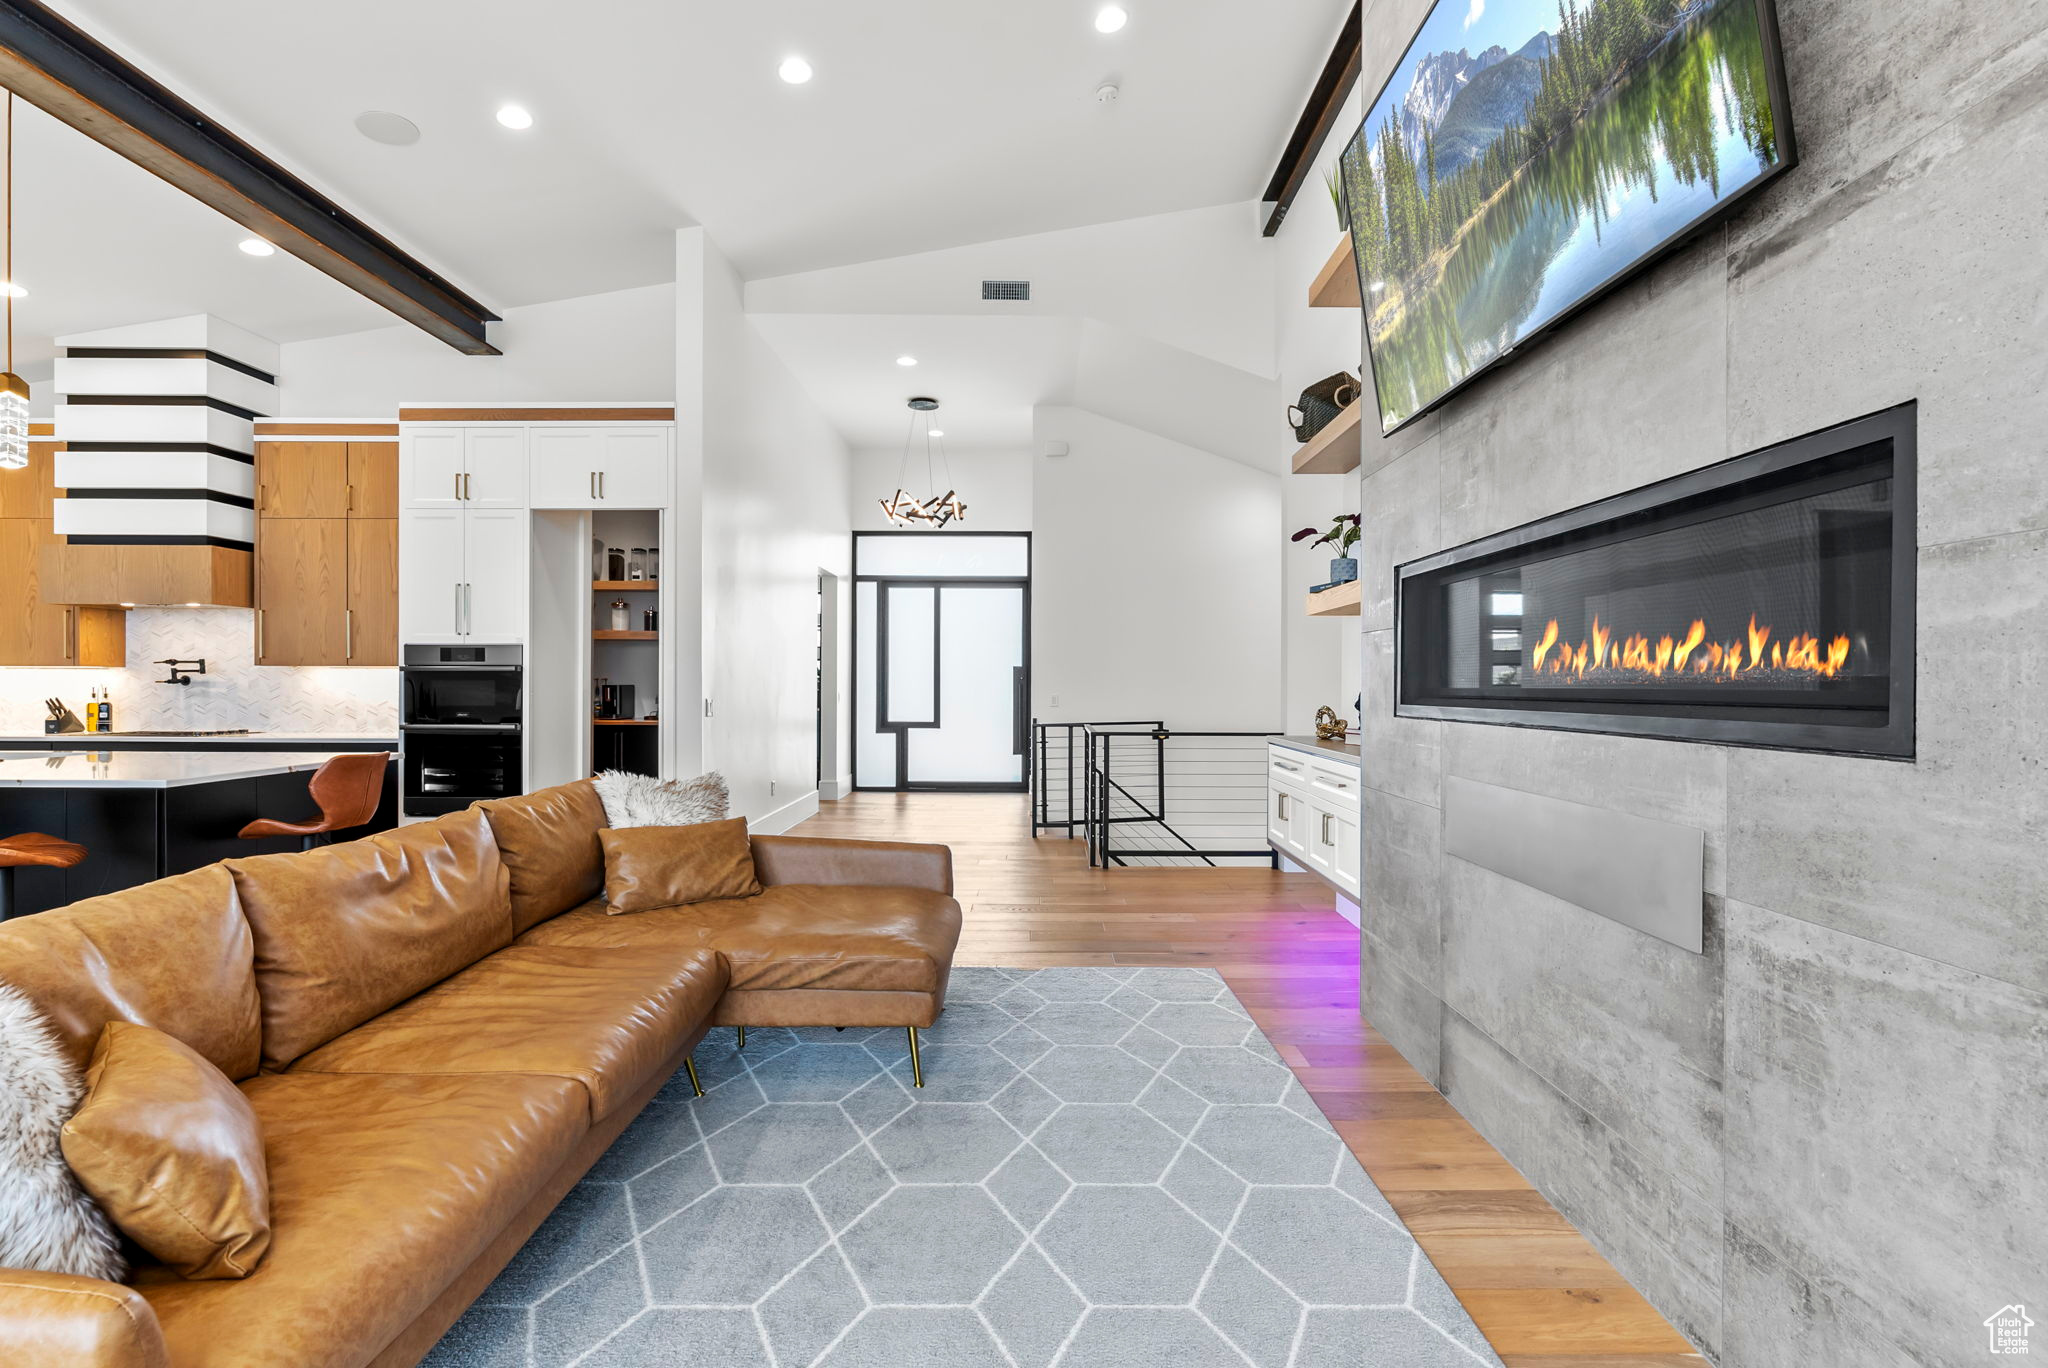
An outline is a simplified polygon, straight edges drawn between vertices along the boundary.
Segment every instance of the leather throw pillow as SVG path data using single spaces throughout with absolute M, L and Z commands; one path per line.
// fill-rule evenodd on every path
M 605 855 L 607 911 L 615 916 L 682 904 L 754 896 L 760 892 L 744 818 L 671 827 L 637 827 L 624 830 L 605 829 L 599 833 Z
M 67 1167 L 60 1145 L 61 1128 L 78 1104 L 81 1088 L 77 1069 L 40 1012 L 27 997 L 12 987 L 0 984 L 0 1267 L 118 1280 L 125 1271 L 119 1239 L 111 1223 Z
M 259 1123 L 246 1098 L 218 1069 L 181 1041 L 148 1027 L 116 1020 L 104 1027 L 87 1075 L 86 1099 L 63 1129 L 63 1152 L 80 1182 L 126 1235 L 188 1279 L 238 1279 L 253 1273 L 270 1247 L 269 1186 Z

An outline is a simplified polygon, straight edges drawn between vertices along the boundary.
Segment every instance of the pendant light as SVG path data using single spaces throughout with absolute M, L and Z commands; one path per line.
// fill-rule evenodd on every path
M 29 385 L 13 371 L 13 309 L 15 293 L 12 266 L 12 159 L 14 94 L 9 90 L 6 102 L 4 141 L 4 184 L 5 246 L 4 251 L 6 354 L 6 372 L 0 375 L 0 468 L 23 468 L 29 464 Z
M 938 442 L 936 464 L 946 466 L 950 485 L 950 469 L 937 433 L 933 431 L 931 415 L 939 408 L 939 401 L 929 397 L 914 397 L 907 401 L 911 412 L 910 426 L 899 471 L 899 484 L 893 496 L 878 501 L 892 524 L 907 527 L 940 528 L 955 520 L 964 521 L 966 506 L 951 487 L 942 495 L 934 493 L 921 501 L 908 496 L 903 486 L 914 448 L 922 435 L 927 469 L 926 489 L 936 490 L 934 446 Z

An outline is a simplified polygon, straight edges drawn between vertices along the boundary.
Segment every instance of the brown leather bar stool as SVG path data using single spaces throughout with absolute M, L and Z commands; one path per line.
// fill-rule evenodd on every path
M 357 827 L 371 820 L 379 809 L 389 752 L 379 751 L 334 755 L 314 772 L 309 782 L 309 793 L 321 812 L 316 821 L 294 822 L 268 818 L 255 819 L 240 830 L 239 837 L 247 839 L 281 836 L 300 836 L 302 850 L 310 850 L 335 831 Z
M 20 867 L 71 868 L 81 863 L 88 854 L 86 847 L 41 833 L 21 833 L 0 841 L 0 922 L 15 917 L 15 870 Z

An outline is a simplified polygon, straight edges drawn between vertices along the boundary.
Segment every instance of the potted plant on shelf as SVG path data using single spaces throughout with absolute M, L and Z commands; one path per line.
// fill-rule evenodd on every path
M 1351 556 L 1351 549 L 1362 535 L 1361 518 L 1358 514 L 1337 515 L 1327 532 L 1312 526 L 1294 533 L 1291 540 L 1298 543 L 1309 537 L 1317 537 L 1309 549 L 1328 545 L 1336 553 L 1330 564 L 1330 582 L 1317 588 L 1327 588 L 1354 581 L 1358 575 L 1357 560 Z

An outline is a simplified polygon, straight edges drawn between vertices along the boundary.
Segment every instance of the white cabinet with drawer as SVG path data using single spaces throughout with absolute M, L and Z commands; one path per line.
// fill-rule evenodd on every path
M 1269 747 L 1268 839 L 1275 849 L 1294 863 L 1318 875 L 1355 901 L 1359 895 L 1360 853 L 1360 783 L 1358 762 L 1345 756 L 1319 754 L 1277 744 Z

